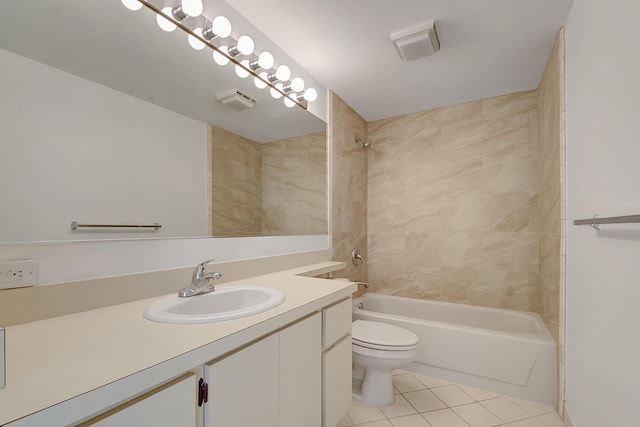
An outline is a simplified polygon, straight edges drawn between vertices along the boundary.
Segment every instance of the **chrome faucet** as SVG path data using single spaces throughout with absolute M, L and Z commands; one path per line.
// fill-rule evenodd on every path
M 181 288 L 178 292 L 178 297 L 188 297 L 211 292 L 215 290 L 215 286 L 212 281 L 221 279 L 222 277 L 221 273 L 217 272 L 209 273 L 205 273 L 206 266 L 210 263 L 216 261 L 212 259 L 199 263 L 194 269 L 192 277 L 192 281 L 190 285 L 184 288 Z

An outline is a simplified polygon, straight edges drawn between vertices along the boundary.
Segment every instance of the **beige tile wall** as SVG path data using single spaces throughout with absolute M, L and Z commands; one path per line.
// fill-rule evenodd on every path
M 326 133 L 323 132 L 261 144 L 216 127 L 209 126 L 211 177 L 211 227 L 213 236 L 299 235 L 304 234 L 324 234 L 328 233 L 327 220 L 327 172 Z
M 335 275 L 338 277 L 346 277 L 353 281 L 365 281 L 367 277 L 367 262 L 357 267 L 351 263 L 351 252 L 356 247 L 360 248 L 363 259 L 368 260 L 367 241 L 367 153 L 355 141 L 355 135 L 367 138 L 367 122 L 335 94 L 331 93 L 329 99 L 329 120 L 330 196 L 330 232 L 332 243 L 332 260 L 346 262 L 347 268 Z
M 373 291 L 413 297 L 531 311 L 538 310 L 538 238 L 537 233 L 538 157 L 537 92 L 531 91 L 471 102 L 369 123 L 368 138 L 373 144 L 368 153 L 368 279 Z
M 212 142 L 212 228 L 213 236 L 251 236 L 260 235 L 262 231 L 262 215 L 261 210 L 262 190 L 261 181 L 262 169 L 260 144 L 225 130 L 211 126 L 209 134 Z
M 327 234 L 327 166 L 326 131 L 303 136 L 262 144 L 262 233 L 268 235 Z
M 563 411 L 564 395 L 564 246 L 565 219 L 564 214 L 566 201 L 564 183 L 565 174 L 564 85 L 564 28 L 559 34 L 547 64 L 539 89 L 539 133 L 540 161 L 538 174 L 540 190 L 539 201 L 539 278 L 540 285 L 539 302 L 539 311 L 548 329 L 558 344 L 558 410 Z

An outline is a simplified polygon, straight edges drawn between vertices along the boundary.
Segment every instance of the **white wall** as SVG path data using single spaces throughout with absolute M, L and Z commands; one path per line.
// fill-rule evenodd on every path
M 106 87 L 0 49 L 0 201 L 0 242 L 132 237 L 148 236 L 159 237 L 204 236 L 208 234 L 207 207 L 207 128 L 205 124 Z M 71 232 L 70 221 L 109 223 L 160 223 L 164 227 L 156 232 L 102 233 Z
M 604 225 L 599 232 L 586 226 L 572 226 L 572 219 L 587 218 L 598 212 L 601 216 L 640 214 L 640 52 L 637 21 L 640 16 L 640 3 L 636 0 L 619 0 L 612 2 L 597 0 L 575 0 L 566 25 L 567 194 L 566 375 L 566 407 L 576 427 L 632 427 L 640 424 L 640 225 Z

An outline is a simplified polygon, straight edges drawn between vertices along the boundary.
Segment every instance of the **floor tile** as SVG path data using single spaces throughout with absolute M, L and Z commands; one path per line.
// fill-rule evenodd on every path
M 528 401 L 514 398 L 511 398 L 512 401 L 532 415 L 537 416 L 549 413 L 550 412 L 555 412 L 555 408 L 551 406 L 545 405 L 535 402 Z
M 470 404 L 456 407 L 452 409 L 472 427 L 490 427 L 502 425 L 504 422 L 479 403 Z
M 501 397 L 499 398 L 482 401 L 481 404 L 486 408 L 505 422 L 509 423 L 532 417 L 530 414 L 507 397 Z
M 426 389 L 426 386 L 419 381 L 414 375 L 410 374 L 404 374 L 400 375 L 392 376 L 393 385 L 399 392 L 403 393 L 422 390 Z
M 417 414 L 413 415 L 395 418 L 391 418 L 390 421 L 393 427 L 432 427 L 421 415 Z
M 361 424 L 357 424 L 357 427 L 393 427 L 391 423 L 387 420 L 386 419 L 382 420 L 370 422 L 369 422 Z
M 343 418 L 340 420 L 336 426 L 337 427 L 349 427 L 354 425 L 346 413 Z
M 451 407 L 458 406 L 475 402 L 475 400 L 455 385 L 448 385 L 446 386 L 433 388 L 430 390 L 448 406 Z
M 393 370 L 394 404 L 382 407 L 370 407 L 354 400 L 349 411 L 336 427 L 564 427 L 564 424 L 553 407 L 538 403 L 505 396 L 492 392 L 464 385 L 457 384 L 402 370 Z
M 531 418 L 523 420 L 514 422 L 514 423 L 509 424 L 509 427 L 549 427 L 544 423 L 536 418 Z
M 414 374 L 415 377 L 423 384 L 428 388 L 438 387 L 445 386 L 451 384 L 451 382 L 446 381 L 419 374 Z
M 563 422 L 557 413 L 555 411 L 536 417 L 540 420 L 550 427 L 564 427 L 564 423 Z
M 477 401 L 486 400 L 501 397 L 501 395 L 497 393 L 490 391 L 459 384 L 458 387 L 462 389 L 466 393 L 468 394 Z
M 422 390 L 420 391 L 405 393 L 404 396 L 419 412 L 423 412 L 446 408 L 447 406 L 434 394 L 429 390 Z
M 409 415 L 416 414 L 417 412 L 415 408 L 400 394 L 394 396 L 394 403 L 388 406 L 380 407 L 381 410 L 387 418 L 391 418 Z
M 353 401 L 351 407 L 348 412 L 348 415 L 352 422 L 356 425 L 373 421 L 382 420 L 386 418 L 381 410 L 377 407 L 370 407 L 363 404 L 357 401 Z
M 432 427 L 468 427 L 468 424 L 454 412 L 450 409 L 443 409 L 434 411 L 426 412 L 422 414 L 425 419 L 430 423 Z

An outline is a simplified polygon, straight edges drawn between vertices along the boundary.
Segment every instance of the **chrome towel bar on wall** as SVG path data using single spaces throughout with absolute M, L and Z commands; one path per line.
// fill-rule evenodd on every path
M 640 223 L 640 214 L 632 215 L 609 217 L 605 217 L 601 218 L 596 214 L 593 218 L 576 220 L 573 221 L 574 225 L 588 225 L 594 228 L 599 229 L 599 224 L 619 224 L 636 223 Z
M 83 224 L 73 221 L 71 224 L 71 229 L 75 231 L 80 228 L 125 228 L 148 229 L 152 229 L 156 231 L 162 227 L 159 223 L 149 224 Z

